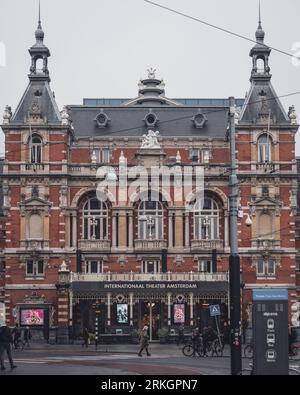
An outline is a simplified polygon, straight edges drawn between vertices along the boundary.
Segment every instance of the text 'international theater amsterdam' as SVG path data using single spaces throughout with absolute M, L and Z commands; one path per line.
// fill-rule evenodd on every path
M 138 86 L 138 96 L 132 99 L 84 99 L 82 105 L 66 105 L 60 112 L 51 89 L 48 62 L 51 53 L 44 43 L 44 32 L 39 21 L 35 34 L 36 42 L 29 50 L 31 61 L 28 85 L 16 109 L 6 106 L 1 127 L 5 135 L 5 158 L 1 159 L 2 187 L 0 307 L 8 325 L 32 326 L 36 336 L 48 340 L 57 335 L 59 341 L 66 341 L 69 334 L 79 336 L 85 327 L 92 333 L 96 329 L 102 334 L 119 333 L 128 334 L 146 324 L 150 326 L 151 340 L 157 340 L 159 328 L 173 329 L 183 323 L 185 327 L 215 325 L 208 308 L 213 304 L 220 304 L 220 326 L 229 319 L 228 295 L 229 225 L 229 156 L 228 121 L 229 103 L 227 99 L 171 99 L 166 96 L 164 81 L 156 76 L 152 68 Z M 241 258 L 242 324 L 251 328 L 252 290 L 263 287 L 287 288 L 289 295 L 289 320 L 294 325 L 299 325 L 299 266 L 297 262 L 297 195 L 298 187 L 295 136 L 298 127 L 294 105 L 286 113 L 271 83 L 269 60 L 271 49 L 264 45 L 264 33 L 260 21 L 256 33 L 256 43 L 249 53 L 253 61 L 250 89 L 245 99 L 236 99 L 236 138 L 239 191 L 238 245 Z M 251 218 L 253 226 L 245 226 L 246 218 Z

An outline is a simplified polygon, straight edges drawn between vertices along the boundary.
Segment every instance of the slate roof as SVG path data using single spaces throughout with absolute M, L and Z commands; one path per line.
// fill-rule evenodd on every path
M 23 124 L 28 117 L 28 113 L 31 109 L 32 104 L 35 102 L 39 105 L 41 114 L 44 118 L 46 115 L 48 123 L 61 123 L 61 119 L 59 110 L 48 82 L 43 80 L 39 81 L 38 79 L 34 81 L 30 81 L 22 98 L 12 117 L 11 124 Z
M 198 112 L 198 107 L 170 106 L 154 106 L 148 107 L 144 105 L 143 106 L 109 107 L 85 106 L 69 106 L 71 113 L 71 118 L 73 123 L 75 135 L 84 137 L 89 136 L 93 137 L 100 136 L 142 136 L 149 129 L 143 120 L 147 114 L 151 111 L 156 114 L 159 120 L 158 124 L 151 129 L 159 130 L 161 136 L 184 136 L 223 137 L 225 136 L 228 120 L 228 107 L 202 107 L 201 112 L 206 116 L 207 121 L 202 129 L 197 129 L 194 125 L 193 118 Z M 98 128 L 95 119 L 102 109 L 110 120 L 106 128 Z

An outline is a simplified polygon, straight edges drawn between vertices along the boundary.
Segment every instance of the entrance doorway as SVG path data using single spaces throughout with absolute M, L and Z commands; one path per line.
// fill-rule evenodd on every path
M 148 301 L 150 302 L 144 301 L 146 302 L 142 302 L 142 313 L 141 320 L 142 326 L 147 325 L 149 328 L 149 333 L 150 341 L 157 341 L 159 340 L 158 335 L 158 330 L 161 326 L 161 302 L 159 301 Z

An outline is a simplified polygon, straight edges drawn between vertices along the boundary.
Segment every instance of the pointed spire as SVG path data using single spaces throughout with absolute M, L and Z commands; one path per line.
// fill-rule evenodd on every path
M 258 27 L 256 33 L 256 41 L 259 43 L 263 44 L 264 42 L 265 33 L 262 28 L 261 15 L 261 4 L 260 0 L 259 1 L 259 16 Z
M 39 0 L 39 4 L 38 19 L 38 25 L 37 29 L 35 33 L 35 38 L 36 36 L 37 43 L 43 43 L 44 35 L 44 31 L 42 29 L 41 23 L 40 4 L 40 0 Z

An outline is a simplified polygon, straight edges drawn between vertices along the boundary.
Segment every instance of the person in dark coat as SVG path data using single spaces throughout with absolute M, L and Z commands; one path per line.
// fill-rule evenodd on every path
M 87 328 L 84 328 L 83 335 L 83 339 L 84 341 L 82 345 L 82 346 L 86 345 L 84 346 L 88 347 L 90 339 L 90 336 Z
M 31 332 L 29 327 L 27 326 L 24 331 L 24 346 L 30 347 L 29 341 L 30 341 L 32 337 Z
M 4 361 L 4 355 L 6 351 L 7 355 L 7 356 L 10 363 L 11 369 L 13 369 L 17 367 L 13 362 L 11 350 L 11 346 L 13 342 L 13 337 L 11 331 L 9 327 L 5 325 L 4 325 L 0 327 L 0 354 L 1 370 L 5 370 Z
M 19 344 L 21 337 L 21 331 L 18 324 L 16 324 L 11 333 L 12 333 L 13 337 L 13 343 L 16 350 L 19 346 Z
M 181 324 L 178 330 L 178 334 L 177 345 L 178 347 L 181 343 L 184 344 L 184 324 Z
M 149 327 L 145 325 L 141 333 L 140 338 L 140 350 L 138 354 L 138 356 L 142 357 L 142 352 L 145 348 L 147 355 L 147 356 L 151 356 L 148 349 L 149 343 L 148 328 Z

